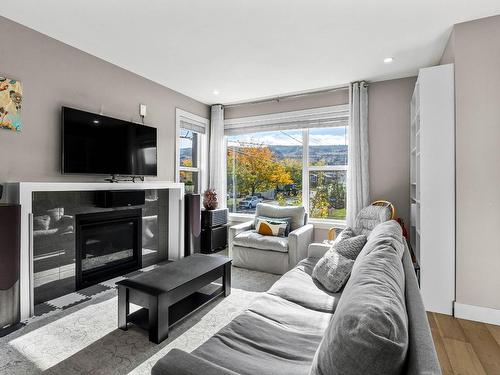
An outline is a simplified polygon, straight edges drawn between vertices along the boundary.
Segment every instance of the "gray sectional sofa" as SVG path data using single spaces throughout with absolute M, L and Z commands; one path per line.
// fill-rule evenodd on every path
M 194 351 L 189 353 L 174 349 L 156 363 L 152 370 L 153 375 L 228 375 L 243 374 L 275 375 L 384 374 L 441 374 L 426 315 L 422 302 L 410 255 L 399 226 L 395 221 L 388 221 L 377 226 L 368 236 L 368 241 L 355 261 L 351 275 L 345 287 L 338 293 L 327 293 L 311 276 L 314 266 L 329 247 L 319 245 L 310 247 L 307 258 L 281 277 L 270 290 L 257 298 L 249 308 Z

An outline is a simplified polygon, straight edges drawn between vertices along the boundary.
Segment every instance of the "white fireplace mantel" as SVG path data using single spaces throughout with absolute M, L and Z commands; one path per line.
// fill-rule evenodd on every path
M 15 182 L 6 184 L 6 200 L 10 203 L 21 204 L 21 235 L 20 242 L 21 246 L 20 261 L 20 305 L 21 319 L 28 319 L 33 313 L 33 263 L 32 206 L 33 192 L 84 191 L 115 190 L 138 190 L 169 189 L 168 230 L 168 258 L 175 260 L 183 257 L 184 251 L 184 228 L 182 224 L 184 220 L 184 207 L 183 203 L 184 193 L 184 184 L 170 181 L 146 181 L 141 183 L 123 182 L 118 183 L 46 182 Z

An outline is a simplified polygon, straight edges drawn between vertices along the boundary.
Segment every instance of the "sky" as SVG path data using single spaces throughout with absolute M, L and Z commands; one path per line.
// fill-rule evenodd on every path
M 302 145 L 302 130 L 287 130 L 285 131 L 276 131 L 237 135 L 228 137 L 228 145 L 238 145 L 234 142 L 241 142 L 261 144 L 272 145 Z M 347 140 L 345 134 L 346 131 L 344 127 L 337 127 L 335 128 L 331 128 L 311 129 L 309 134 L 310 138 L 309 146 L 322 145 L 339 145 L 347 144 Z
M 245 134 L 228 137 L 228 146 L 236 145 L 240 142 L 255 144 L 295 146 L 302 144 L 302 130 L 285 130 L 283 131 L 261 132 L 257 133 Z M 346 127 L 336 127 L 334 128 L 321 128 L 311 129 L 309 133 L 310 141 L 310 146 L 325 145 L 342 145 L 347 144 L 346 131 Z M 180 144 L 180 148 L 191 148 L 191 141 L 181 137 Z M 193 132 L 189 131 L 181 130 L 181 136 L 186 136 L 187 132 L 191 136 Z

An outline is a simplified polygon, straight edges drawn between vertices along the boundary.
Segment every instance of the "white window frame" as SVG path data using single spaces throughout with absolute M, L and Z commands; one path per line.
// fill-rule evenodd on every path
M 197 115 L 179 108 L 176 108 L 176 125 L 175 148 L 175 181 L 180 183 L 180 172 L 182 171 L 198 173 L 198 182 L 199 186 L 195 189 L 195 193 L 201 193 L 208 188 L 208 152 L 209 128 L 210 121 L 206 118 Z M 180 130 L 186 128 L 184 124 L 188 124 L 193 132 L 197 133 L 197 138 L 198 138 L 196 154 L 197 154 L 196 167 L 184 167 L 180 166 Z M 204 133 L 198 132 L 192 128 L 204 129 Z
M 224 125 L 226 138 L 232 135 L 245 134 L 258 132 L 284 130 L 297 129 L 302 129 L 303 142 L 302 191 L 302 203 L 309 214 L 309 175 L 311 171 L 328 171 L 347 170 L 347 165 L 317 166 L 309 166 L 309 129 L 325 127 L 326 128 L 334 127 L 340 121 L 349 123 L 349 119 L 350 113 L 348 104 L 311 109 L 278 113 L 274 114 L 245 117 L 225 120 Z M 344 228 L 347 220 L 310 218 L 309 222 L 314 224 L 317 228 L 328 228 L 332 226 Z M 230 220 L 235 221 L 243 221 L 251 219 L 255 215 L 240 213 L 229 213 Z M 305 124 L 307 124 L 307 128 L 303 129 Z

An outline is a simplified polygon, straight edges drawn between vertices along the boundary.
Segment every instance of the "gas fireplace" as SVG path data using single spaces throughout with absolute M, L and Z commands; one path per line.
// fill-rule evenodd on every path
M 122 210 L 75 215 L 76 237 L 76 289 L 81 289 L 100 282 L 141 268 L 142 260 L 142 209 L 126 209 Z

